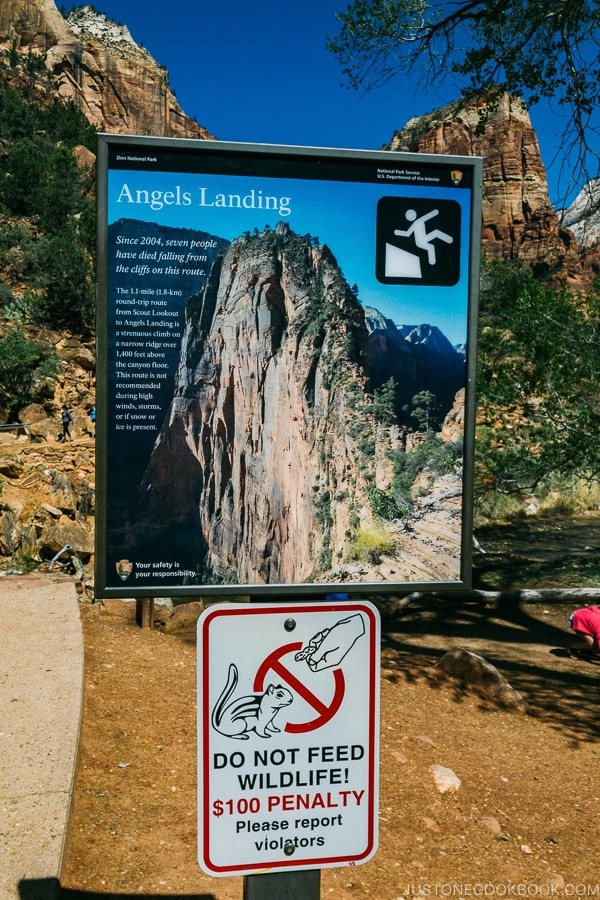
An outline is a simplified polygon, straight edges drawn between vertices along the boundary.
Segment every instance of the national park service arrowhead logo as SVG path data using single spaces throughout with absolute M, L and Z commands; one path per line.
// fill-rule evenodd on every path
M 126 559 L 123 559 L 116 562 L 115 566 L 118 577 L 123 581 L 127 580 L 133 571 L 134 563 Z

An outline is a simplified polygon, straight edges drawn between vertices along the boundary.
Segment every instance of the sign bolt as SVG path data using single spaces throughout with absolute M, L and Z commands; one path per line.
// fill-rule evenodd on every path
M 284 627 L 286 631 L 290 632 L 294 630 L 296 626 L 296 621 L 292 618 L 287 618 L 284 623 Z
M 294 844 L 290 841 L 287 841 L 283 847 L 283 851 L 286 856 L 290 856 L 294 854 L 295 848 Z

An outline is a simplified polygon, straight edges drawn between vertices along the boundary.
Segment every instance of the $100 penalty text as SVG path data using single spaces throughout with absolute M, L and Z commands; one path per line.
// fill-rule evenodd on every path
M 303 810 L 311 810 L 320 808 L 327 809 L 360 805 L 366 791 L 343 790 L 338 792 L 333 792 L 309 794 L 295 794 L 271 795 L 264 798 L 264 805 L 259 797 L 231 799 L 225 800 L 218 799 L 213 802 L 212 813 L 216 818 L 226 814 L 233 815 L 243 815 L 260 813 L 261 809 L 268 812 L 279 811 L 285 812 Z

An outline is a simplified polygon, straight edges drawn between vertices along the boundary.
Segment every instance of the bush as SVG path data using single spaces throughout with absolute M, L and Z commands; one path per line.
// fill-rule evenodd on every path
M 0 338 L 0 396 L 13 411 L 38 399 L 36 384 L 44 377 L 54 377 L 58 372 L 58 360 L 52 346 L 42 341 L 34 341 L 27 337 L 21 327 L 11 326 Z
M 393 495 L 375 487 L 371 487 L 368 492 L 368 496 L 373 515 L 388 521 L 398 518 L 402 518 L 410 513 L 410 508 L 406 505 L 400 506 Z
M 33 98 L 26 97 L 22 90 L 17 90 L 5 82 L 0 82 L 0 133 L 8 144 L 36 135 L 45 135 L 46 139 L 53 145 L 61 144 L 70 149 L 78 145 L 86 146 L 91 152 L 96 152 L 96 129 L 89 122 L 83 113 L 72 101 L 64 102 L 56 100 L 45 105 Z M 35 68 L 38 62 L 45 71 L 44 61 L 42 57 L 32 57 L 29 63 L 29 68 Z
M 9 212 L 14 215 L 33 216 L 40 212 L 43 194 L 49 177 L 49 154 L 52 148 L 48 143 L 29 138 L 25 138 L 12 145 L 0 168 L 0 198 Z
M 32 303 L 31 312 L 32 319 L 35 323 L 57 329 L 64 328 L 74 333 L 81 334 L 93 328 L 94 310 L 94 289 L 92 279 L 92 268 L 88 255 L 80 242 L 78 233 L 72 226 L 58 234 L 43 240 L 39 257 L 41 275 L 39 282 L 40 292 Z
M 34 277 L 38 269 L 38 240 L 27 228 L 19 226 L 10 226 L 0 231 L 0 260 L 10 278 L 17 281 Z
M 65 147 L 59 147 L 52 155 L 48 166 L 46 183 L 40 197 L 38 210 L 41 227 L 50 234 L 56 234 L 67 224 L 69 217 L 76 214 L 80 208 L 79 168 L 73 154 Z
M 45 138 L 24 138 L 12 145 L 7 156 L 0 163 L 0 199 L 7 210 L 12 214 L 38 218 L 41 228 L 52 235 L 62 229 L 71 217 L 81 212 L 85 204 L 77 162 L 70 149 L 65 146 L 56 147 Z
M 409 451 L 395 453 L 392 457 L 394 475 L 392 487 L 392 492 L 399 506 L 411 506 L 410 491 L 417 477 L 424 469 L 428 469 L 435 477 L 449 474 L 455 470 L 462 456 L 462 443 L 448 443 L 435 436 L 432 436 Z
M 12 290 L 9 285 L 4 282 L 0 279 L 0 306 L 4 311 L 14 300 L 14 295 Z
M 396 548 L 395 540 L 381 528 L 361 526 L 357 531 L 348 548 L 347 555 L 350 560 L 367 561 L 373 564 L 380 564 L 382 555 L 394 555 Z
M 2 289 L 7 286 L 0 284 L 0 306 L 2 307 L 4 316 L 7 320 L 16 324 L 23 324 L 29 319 L 30 299 L 30 293 L 25 293 L 16 297 L 9 288 L 7 293 Z
M 331 495 L 329 490 L 325 490 L 319 494 L 315 502 L 315 518 L 324 530 L 328 530 L 331 526 L 333 521 L 331 510 Z

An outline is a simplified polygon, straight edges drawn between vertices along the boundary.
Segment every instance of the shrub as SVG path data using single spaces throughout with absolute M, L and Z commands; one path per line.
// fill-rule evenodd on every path
M 65 146 L 56 147 L 45 138 L 23 138 L 15 142 L 0 165 L 0 200 L 11 214 L 38 218 L 41 228 L 50 234 L 59 232 L 72 216 L 80 212 L 85 202 L 81 188 L 79 168 L 71 150 Z
M 392 491 L 399 506 L 411 506 L 410 491 L 417 477 L 424 469 L 428 469 L 435 476 L 450 474 L 457 466 L 462 456 L 462 443 L 448 443 L 435 436 L 431 436 L 408 452 L 396 452 L 392 457 L 394 475 L 392 487 Z
M 39 213 L 41 206 L 43 193 L 48 179 L 50 145 L 38 139 L 25 138 L 12 145 L 0 168 L 0 198 L 9 212 L 15 215 L 33 216 Z
M 15 296 L 10 289 L 8 294 L 1 289 L 5 286 L 0 284 L 0 305 L 2 306 L 4 315 L 7 320 L 16 324 L 22 324 L 28 321 L 31 297 L 28 292 L 18 296 Z
M 393 495 L 375 487 L 371 487 L 368 492 L 368 496 L 373 515 L 389 521 L 396 518 L 400 518 L 409 514 L 411 508 L 406 505 L 399 505 L 396 499 Z
M 81 334 L 87 331 L 93 326 L 94 307 L 94 293 L 91 264 L 88 255 L 80 242 L 78 234 L 74 227 L 65 228 L 62 232 L 44 240 L 40 252 L 40 269 L 43 274 L 39 280 L 40 293 L 32 304 L 31 313 L 34 322 L 56 329 L 65 328 L 71 332 Z
M 70 150 L 65 147 L 59 147 L 53 154 L 49 162 L 47 173 L 47 179 L 40 197 L 38 213 L 41 227 L 50 234 L 58 233 L 67 223 L 70 216 L 76 214 L 79 210 L 80 189 L 79 184 L 79 172 L 76 160 Z
M 20 326 L 11 326 L 0 338 L 0 396 L 11 409 L 17 409 L 38 399 L 36 385 L 43 378 L 49 376 L 54 377 L 58 372 L 58 360 L 52 347 L 43 341 L 34 341 L 27 337 Z
M 14 295 L 12 290 L 9 285 L 8 285 L 0 279 L 0 306 L 4 311 L 14 300 Z
M 380 563 L 382 555 L 391 555 L 395 553 L 396 545 L 394 539 L 381 528 L 361 526 L 357 531 L 347 550 L 348 559 L 367 562 L 374 564 Z
M 315 502 L 315 517 L 323 529 L 326 530 L 330 528 L 333 521 L 331 511 L 331 495 L 329 490 L 324 490 L 317 498 Z
M 0 133 L 8 144 L 36 135 L 43 135 L 53 145 L 61 144 L 71 149 L 78 145 L 83 145 L 94 153 L 96 149 L 96 129 L 89 122 L 83 113 L 72 101 L 66 102 L 56 100 L 44 105 L 38 101 L 35 95 L 28 97 L 22 89 L 18 90 L 3 81 L 0 85 Z M 45 71 L 44 57 L 33 56 L 27 66 L 37 78 L 36 65 Z

